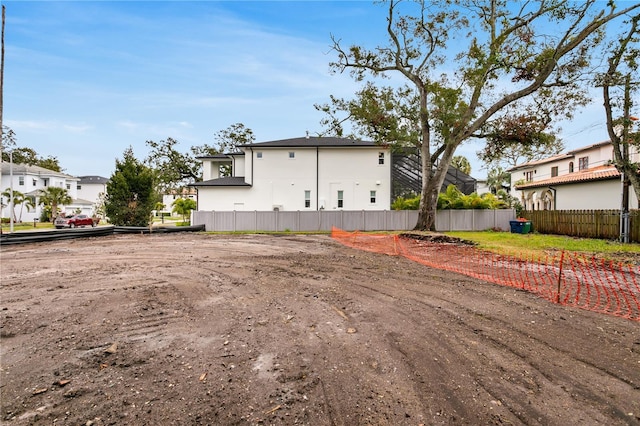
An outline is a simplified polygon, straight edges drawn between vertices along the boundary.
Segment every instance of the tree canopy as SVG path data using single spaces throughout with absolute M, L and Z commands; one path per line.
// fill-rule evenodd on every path
M 638 76 L 638 57 L 640 57 L 640 14 L 636 14 L 625 21 L 627 30 L 619 39 L 614 41 L 611 45 L 607 71 L 597 77 L 597 84 L 601 85 L 603 90 L 605 112 L 609 136 L 613 146 L 614 162 L 616 168 L 625 176 L 625 185 L 630 184 L 634 189 L 638 200 L 640 201 L 640 177 L 638 173 L 640 166 L 637 162 L 632 161 L 629 152 L 629 147 L 633 146 L 640 151 L 640 131 L 634 128 L 639 118 L 630 115 L 633 108 L 638 106 L 637 94 L 640 86 L 640 80 Z M 624 209 L 628 209 L 628 198 L 622 202 L 627 204 Z
M 60 165 L 59 160 L 53 156 L 41 157 L 34 149 L 26 147 L 17 147 L 17 144 L 15 132 L 10 128 L 6 126 L 3 126 L 2 139 L 2 161 L 8 162 L 12 160 L 14 164 L 23 164 L 34 165 L 58 172 L 62 172 L 63 170 Z M 10 158 L 9 150 L 12 153 Z
M 53 221 L 58 215 L 58 207 L 61 205 L 70 204 L 73 200 L 66 189 L 60 187 L 50 186 L 40 191 L 39 203 L 45 207 L 43 211 L 49 213 L 50 217 L 47 217 L 45 212 L 45 218 Z
M 366 83 L 353 102 L 332 97 L 330 104 L 317 107 L 328 114 L 323 123 L 329 133 L 341 134 L 347 121 L 353 125 L 353 132 L 370 137 L 381 143 L 418 147 L 421 153 L 423 186 L 416 229 L 434 229 L 438 194 L 457 147 L 468 139 L 506 132 L 505 125 L 519 118 L 521 111 L 532 111 L 537 120 L 529 129 L 540 136 L 540 125 L 548 117 L 571 117 L 575 106 L 586 103 L 586 89 L 579 85 L 579 79 L 589 68 L 593 49 L 600 44 L 606 24 L 640 7 L 637 3 L 618 9 L 613 2 L 548 0 L 514 4 L 507 1 L 428 0 L 414 1 L 389 0 L 383 2 L 387 11 L 386 35 L 389 41 L 372 49 L 356 44 L 345 47 L 340 39 L 332 35 L 332 49 L 338 59 L 329 65 L 336 72 L 349 71 L 355 80 Z M 405 83 L 401 86 L 376 86 L 373 81 L 389 75 L 400 75 Z M 517 135 L 520 140 L 535 140 L 535 135 Z
M 128 148 L 124 153 L 122 160 L 116 160 L 115 170 L 107 184 L 107 193 L 104 205 L 105 213 L 111 223 L 117 226 L 148 226 L 151 220 L 151 213 L 156 203 L 156 193 L 154 189 L 154 174 L 152 170 L 135 158 L 132 148 Z
M 207 144 L 193 146 L 186 152 L 181 151 L 179 147 L 179 141 L 170 137 L 158 142 L 151 140 L 145 141 L 150 151 L 144 163 L 154 170 L 158 192 L 164 193 L 169 190 L 178 190 L 189 184 L 202 179 L 202 164 L 198 157 L 214 155 L 222 153 L 235 151 L 238 145 L 252 143 L 255 139 L 252 130 L 246 127 L 241 123 L 237 123 L 217 132 L 214 136 L 215 144 L 211 145 Z

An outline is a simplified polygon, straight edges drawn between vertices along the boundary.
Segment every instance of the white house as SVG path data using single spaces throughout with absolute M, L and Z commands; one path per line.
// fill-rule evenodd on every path
M 166 193 L 162 195 L 162 203 L 164 207 L 162 211 L 167 212 L 171 212 L 173 209 L 173 204 L 176 199 L 181 198 L 185 198 L 191 199 L 197 202 L 197 192 L 195 188 L 183 188 L 180 190 L 171 190 Z
M 77 195 L 78 201 L 82 201 L 84 205 L 89 206 L 81 209 L 84 214 L 95 215 L 99 206 L 104 202 L 104 198 L 107 192 L 107 184 L 109 179 L 99 176 L 79 176 L 77 184 Z M 89 211 L 86 211 L 88 207 Z
M 198 210 L 225 211 L 255 210 L 260 211 L 274 210 L 285 211 L 330 209 L 359 210 L 386 210 L 390 209 L 391 187 L 391 157 L 389 148 L 371 142 L 341 138 L 305 137 L 249 144 L 240 146 L 241 152 L 199 158 L 203 161 L 203 181 L 190 185 L 197 188 Z M 223 176 L 223 166 L 231 167 L 231 176 Z
M 75 204 L 68 206 L 59 206 L 64 211 L 74 211 L 78 208 L 84 211 L 86 207 L 82 200 L 78 200 L 77 187 L 77 183 L 80 179 L 63 173 L 54 171 L 37 166 L 32 166 L 25 164 L 15 164 L 11 167 L 10 163 L 6 162 L 2 162 L 1 167 L 1 175 L 0 188 L 2 188 L 2 192 L 7 191 L 12 187 L 14 191 L 18 191 L 30 199 L 35 206 L 28 211 L 26 205 L 16 205 L 15 208 L 16 215 L 18 220 L 27 221 L 32 221 L 40 217 L 42 207 L 39 203 L 40 195 L 40 191 L 50 187 L 56 187 L 65 188 L 73 200 Z M 2 197 L 2 206 L 1 217 L 10 217 L 10 200 L 6 197 Z
M 620 209 L 622 194 L 621 176 L 613 164 L 613 145 L 607 141 L 587 146 L 545 159 L 525 163 L 509 169 L 515 194 L 521 201 L 526 210 L 585 210 Z M 630 192 L 630 208 L 638 209 L 637 199 L 631 187 Z M 630 147 L 630 161 L 638 162 L 640 157 L 636 150 Z

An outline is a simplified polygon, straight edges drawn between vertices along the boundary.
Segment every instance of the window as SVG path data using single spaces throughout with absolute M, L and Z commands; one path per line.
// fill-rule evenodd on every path
M 378 163 L 379 165 L 383 165 L 384 163 L 384 152 L 379 152 L 378 157 Z
M 375 204 L 376 202 L 376 192 L 375 190 L 371 190 L 370 193 L 370 202 L 371 204 Z
M 256 158 L 258 159 L 262 159 L 263 157 L 263 153 L 261 152 L 256 152 Z
M 305 208 L 310 208 L 311 206 L 311 192 L 310 190 L 306 190 L 304 191 L 305 201 Z
M 37 186 L 37 179 L 33 178 L 35 179 L 32 179 L 32 186 Z
M 66 185 L 66 189 L 69 190 L 71 189 L 71 184 L 67 183 Z
M 82 187 L 79 183 L 77 186 L 77 190 L 81 190 L 82 188 Z
M 343 208 L 344 207 L 343 196 L 343 192 L 342 190 L 338 190 L 337 193 L 337 198 L 338 203 L 337 207 L 339 208 Z
M 574 164 L 575 163 L 571 162 L 569 164 L 569 173 L 573 173 L 574 171 Z
M 583 157 L 579 158 L 579 170 L 584 170 L 588 169 L 588 157 Z
M 43 186 L 47 187 L 49 183 L 49 180 L 47 179 L 43 179 Z
M 525 172 L 525 178 L 526 182 L 529 182 L 533 180 L 533 172 L 531 171 L 527 172 Z
M 551 168 L 551 177 L 557 177 L 558 175 L 558 166 L 556 166 Z
M 295 152 L 289 152 L 288 155 L 290 159 L 295 158 Z
M 25 183 L 24 176 L 19 176 L 19 184 L 20 186 L 24 186 Z

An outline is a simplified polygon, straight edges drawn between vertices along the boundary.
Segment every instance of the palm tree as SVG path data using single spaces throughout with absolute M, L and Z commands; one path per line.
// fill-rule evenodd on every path
M 50 186 L 50 187 L 40 191 L 40 204 L 51 207 L 51 221 L 53 222 L 57 215 L 57 211 L 58 205 L 62 205 L 69 204 L 73 201 L 67 190 L 63 188 Z
M 461 172 L 470 175 L 471 171 L 471 166 L 467 158 L 461 155 L 457 155 L 452 158 L 452 160 L 451 165 L 460 171 Z
M 12 210 L 10 213 L 13 217 L 15 222 L 21 222 L 21 218 L 24 207 L 26 206 L 28 211 L 35 207 L 34 201 L 32 197 L 27 196 L 21 192 L 13 189 L 13 201 Z M 11 200 L 11 189 L 7 189 L 0 194 L 1 196 Z M 15 209 L 16 205 L 20 205 L 20 215 L 16 217 Z

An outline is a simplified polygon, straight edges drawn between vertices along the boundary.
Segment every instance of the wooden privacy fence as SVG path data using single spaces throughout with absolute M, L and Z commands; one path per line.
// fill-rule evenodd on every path
M 588 238 L 595 238 L 616 240 L 620 235 L 620 210 L 540 210 L 536 211 L 526 211 L 521 215 L 532 222 L 534 230 L 545 234 L 554 234 Z M 640 212 L 633 209 L 630 213 L 630 222 L 629 237 L 631 242 L 640 242 Z

